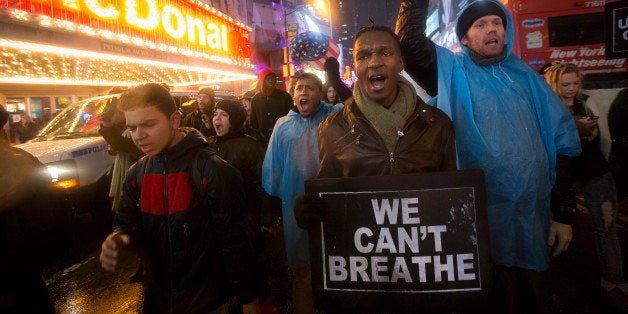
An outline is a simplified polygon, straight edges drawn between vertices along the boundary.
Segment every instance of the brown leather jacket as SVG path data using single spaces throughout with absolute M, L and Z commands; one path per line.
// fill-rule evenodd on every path
M 351 104 L 328 118 L 319 125 L 319 145 L 321 165 L 318 178 L 332 178 L 387 175 L 456 170 L 456 160 L 454 138 L 454 130 L 451 120 L 440 110 L 435 107 L 429 106 L 418 98 L 413 116 L 408 120 L 393 152 L 388 151 L 383 140 L 363 114 L 355 104 Z

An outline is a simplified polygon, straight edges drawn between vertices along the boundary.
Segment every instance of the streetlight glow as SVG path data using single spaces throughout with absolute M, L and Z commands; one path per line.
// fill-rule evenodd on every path
M 326 13 L 328 13 L 327 3 L 327 0 L 316 0 L 316 1 L 315 5 L 317 9 L 322 11 Z

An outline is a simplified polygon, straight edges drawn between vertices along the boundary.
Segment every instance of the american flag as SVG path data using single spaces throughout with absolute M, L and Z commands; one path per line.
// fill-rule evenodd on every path
M 302 64 L 306 63 L 312 67 L 319 70 L 323 70 L 325 61 L 329 58 L 332 57 L 338 58 L 340 54 L 340 49 L 338 44 L 332 39 L 320 33 L 311 31 L 307 31 L 297 35 L 291 42 L 290 45 L 291 56 L 297 63 Z
M 329 38 L 329 45 L 327 53 L 322 57 L 319 59 L 312 62 L 311 63 L 313 67 L 319 70 L 324 70 L 324 64 L 327 59 L 331 57 L 338 59 L 340 55 L 340 50 L 339 46 L 333 39 Z

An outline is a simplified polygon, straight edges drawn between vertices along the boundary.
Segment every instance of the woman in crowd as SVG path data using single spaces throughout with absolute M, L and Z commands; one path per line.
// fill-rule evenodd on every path
M 259 208 L 262 194 L 260 177 L 261 165 L 264 156 L 264 152 L 261 143 L 244 133 L 244 124 L 246 120 L 246 113 L 244 108 L 240 102 L 236 100 L 221 100 L 216 104 L 211 121 L 217 134 L 215 142 L 219 155 L 240 171 L 245 183 L 248 203 L 251 216 L 258 226 L 259 224 Z
M 252 128 L 251 123 L 251 101 L 256 92 L 253 91 L 247 91 L 240 96 L 240 101 L 246 113 L 246 119 L 244 125 L 244 132 L 245 134 L 254 138 L 262 143 L 266 142 L 263 137 L 263 134 L 258 130 Z
M 324 101 L 330 104 L 335 105 L 342 102 L 339 97 L 334 87 L 327 83 L 323 86 L 324 95 L 325 95 Z
M 278 313 L 276 299 L 279 293 L 272 277 L 276 277 L 274 268 L 277 268 L 275 256 L 285 254 L 284 252 L 275 252 L 269 248 L 267 236 L 260 233 L 260 215 L 263 191 L 261 187 L 261 166 L 265 153 L 262 143 L 245 133 L 245 122 L 247 118 L 247 114 L 242 104 L 237 100 L 222 100 L 217 102 L 211 119 L 204 118 L 205 123 L 211 122 L 216 132 L 216 137 L 207 139 L 215 144 L 218 154 L 229 163 L 240 171 L 244 182 L 247 204 L 248 232 L 256 246 L 255 250 L 257 257 L 260 277 L 260 300 L 262 307 L 262 313 Z
M 616 227 L 616 220 L 618 211 L 617 194 L 615 186 L 608 162 L 608 149 L 602 149 L 610 146 L 610 138 L 607 125 L 604 121 L 599 121 L 600 112 L 597 106 L 587 95 L 583 94 L 581 86 L 581 74 L 576 65 L 569 63 L 563 63 L 551 66 L 547 79 L 548 83 L 559 96 L 574 118 L 581 140 L 582 154 L 572 160 L 572 174 L 577 190 L 582 193 L 593 222 L 597 254 L 602 266 L 602 273 L 601 284 L 604 290 L 605 297 L 612 305 L 626 306 L 628 302 L 628 286 L 624 280 L 622 269 L 622 257 Z

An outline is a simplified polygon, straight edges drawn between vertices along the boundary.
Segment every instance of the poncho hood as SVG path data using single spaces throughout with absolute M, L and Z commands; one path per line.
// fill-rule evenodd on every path
M 503 12 L 506 21 L 504 21 L 506 25 L 505 35 L 506 51 L 506 58 L 508 58 L 512 53 L 514 42 L 514 30 L 512 18 L 505 6 L 498 1 L 484 0 L 479 1 L 475 1 L 468 5 L 460 11 L 457 17 L 456 24 L 456 30 L 466 21 L 461 21 L 460 17 L 465 16 L 465 12 L 468 14 L 470 10 L 474 10 L 478 3 L 489 2 L 494 4 L 498 6 Z M 460 43 L 463 53 L 468 54 L 468 48 Z M 462 36 L 457 36 L 459 42 Z M 488 13 L 487 15 L 492 15 L 492 13 Z

